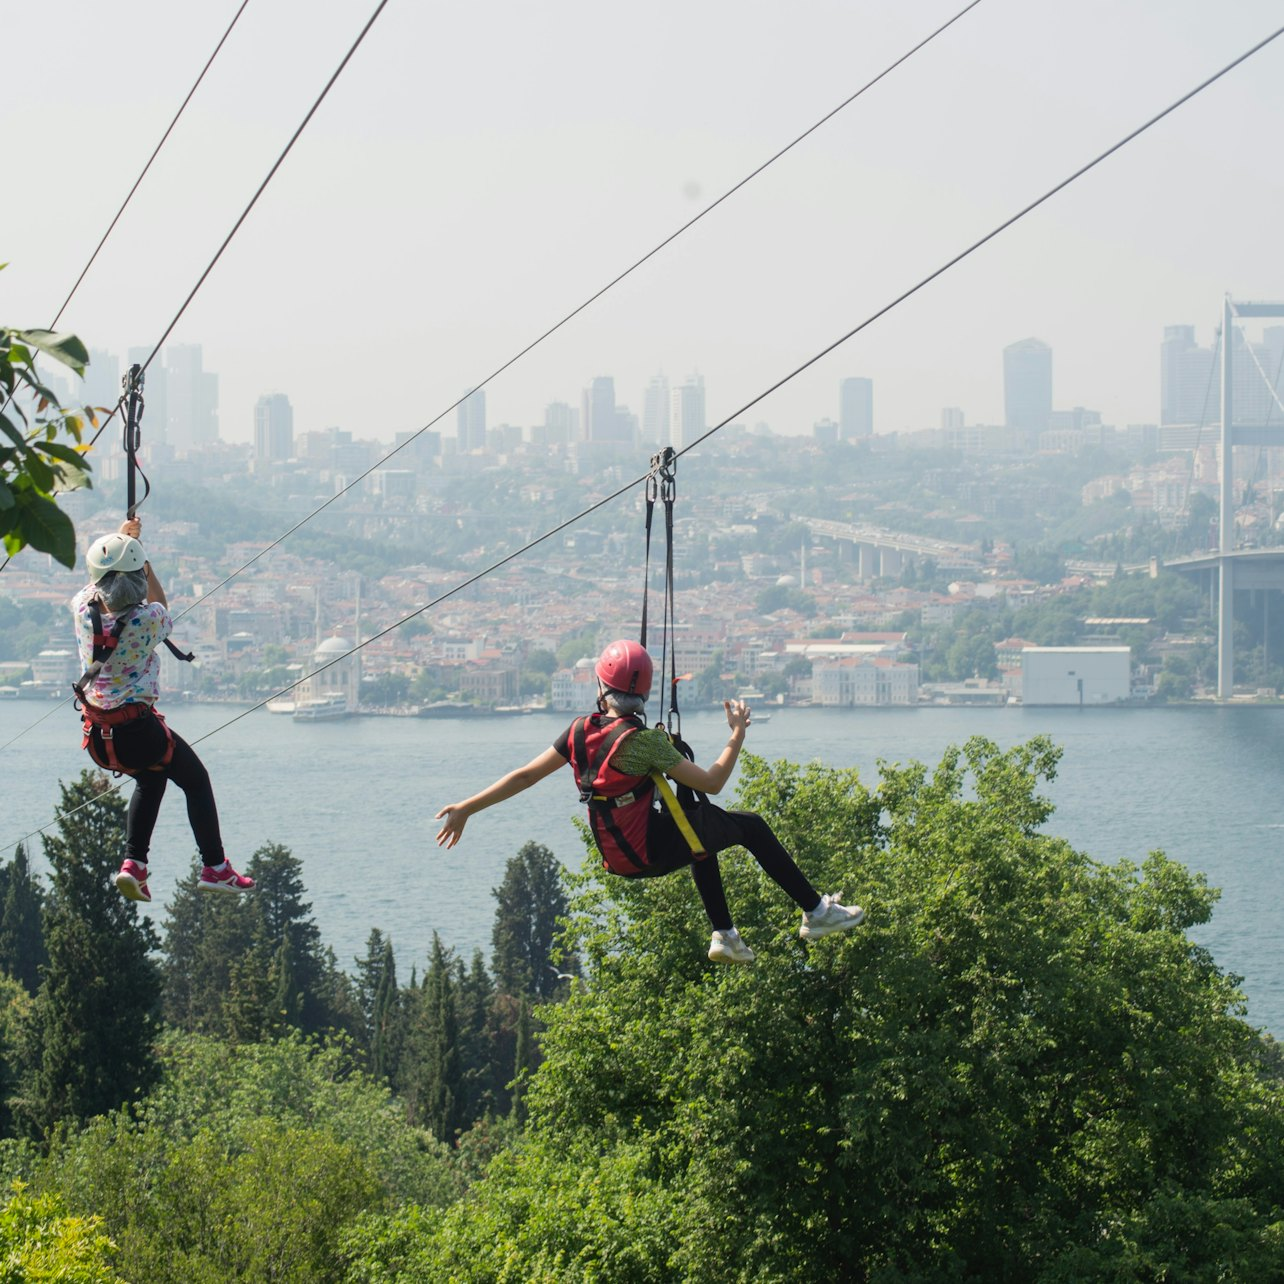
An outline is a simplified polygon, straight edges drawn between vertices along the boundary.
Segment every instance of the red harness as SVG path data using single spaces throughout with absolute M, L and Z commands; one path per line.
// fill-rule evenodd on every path
M 162 715 L 147 703 L 131 703 L 109 710 L 103 710 L 81 698 L 80 707 L 83 735 L 82 746 L 97 765 L 116 774 L 136 775 L 139 770 L 162 771 L 172 760 L 175 746 L 173 736 Z M 154 716 L 161 726 L 166 736 L 166 750 L 160 759 L 144 768 L 127 768 L 119 762 L 114 746 L 114 730 L 117 726 L 149 716 Z M 99 733 L 98 742 L 94 740 L 93 733 L 96 729 Z

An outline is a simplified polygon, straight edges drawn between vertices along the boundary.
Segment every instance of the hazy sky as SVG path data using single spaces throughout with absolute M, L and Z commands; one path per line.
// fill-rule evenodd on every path
M 963 5 L 963 0 L 663 0 L 644 7 L 579 0 L 437 4 L 391 0 L 171 338 L 200 344 L 221 381 L 221 435 L 248 440 L 258 395 L 288 393 L 299 432 L 334 424 L 380 439 L 421 425 Z M 572 401 L 594 375 L 613 374 L 619 400 L 638 412 L 650 376 L 705 375 L 709 423 L 722 418 L 1284 21 L 1280 0 L 984 0 L 958 24 L 488 388 L 488 422 L 537 423 L 547 401 Z M 1001 348 L 1030 335 L 1053 346 L 1055 406 L 1088 405 L 1116 424 L 1158 420 L 1158 348 L 1164 324 L 1193 323 L 1208 343 L 1223 296 L 1284 299 L 1284 257 L 1278 252 L 1284 189 L 1277 137 L 1284 119 L 1284 37 L 745 417 L 791 433 L 837 414 L 837 382 L 848 374 L 873 377 L 877 430 L 936 426 L 942 406 L 961 405 L 970 423 L 1002 421 Z M 9 147 L 0 223 L 0 315 L 8 325 L 47 324 L 235 10 L 235 1 L 66 0 L 24 6 L 7 0 L 2 16 Z M 365 20 L 375 0 L 253 0 L 61 324 L 108 350 L 155 343 Z

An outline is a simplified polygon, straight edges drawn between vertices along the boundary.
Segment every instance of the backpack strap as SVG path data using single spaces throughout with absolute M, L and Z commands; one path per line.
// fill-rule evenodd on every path
M 594 782 L 618 744 L 625 736 L 641 729 L 641 725 L 632 718 L 621 718 L 604 736 L 596 754 L 590 762 L 587 746 L 587 726 L 590 718 L 586 716 L 576 720 L 573 731 L 575 757 L 577 764 L 577 785 L 579 789 L 581 803 L 588 804 L 594 800 Z

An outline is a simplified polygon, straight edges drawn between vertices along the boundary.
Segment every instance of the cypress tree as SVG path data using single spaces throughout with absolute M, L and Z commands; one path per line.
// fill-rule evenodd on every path
M 60 1122 L 78 1123 L 139 1098 L 159 1077 L 153 1047 L 159 1021 L 160 974 L 150 955 L 159 942 L 149 921 L 140 915 L 137 904 L 121 898 L 109 880 L 119 864 L 126 805 L 103 774 L 86 770 L 72 786 L 62 786 L 58 835 L 44 838 L 53 884 L 46 904 L 45 937 L 49 961 L 33 1010 L 32 1068 L 20 1108 L 24 1130 L 43 1137 Z
M 527 995 L 542 1000 L 553 998 L 560 982 L 552 962 L 559 921 L 567 914 L 568 902 L 562 879 L 561 868 L 552 852 L 540 843 L 528 842 L 508 861 L 501 885 L 492 892 L 498 904 L 492 932 L 494 982 L 498 991 L 515 996 Z M 559 969 L 565 973 L 578 973 L 577 961 L 572 958 Z
M 461 1077 L 458 1038 L 457 996 L 450 952 L 442 946 L 439 936 L 434 932 L 431 954 L 419 996 L 414 1035 L 415 1053 L 412 1093 L 413 1121 L 443 1141 L 453 1141 L 460 1124 Z
M 39 883 L 31 873 L 25 847 L 19 844 L 11 861 L 3 869 L 3 908 L 0 912 L 0 969 L 19 981 L 30 995 L 35 995 L 40 984 L 42 970 L 48 960 L 42 922 L 44 896 Z
M 195 857 L 190 873 L 179 882 L 167 911 L 161 967 L 164 979 L 163 1014 L 167 1022 L 187 1031 L 226 1035 L 231 1032 L 225 1008 L 233 988 L 233 972 L 238 961 L 253 949 L 257 916 L 252 893 L 241 897 L 213 895 L 198 888 L 200 861 Z
M 371 1071 L 376 1079 L 394 1080 L 397 1072 L 404 1036 L 404 1005 L 397 985 L 395 957 L 391 940 L 386 938 L 382 943 L 382 949 L 377 986 L 373 996 L 371 1052 Z

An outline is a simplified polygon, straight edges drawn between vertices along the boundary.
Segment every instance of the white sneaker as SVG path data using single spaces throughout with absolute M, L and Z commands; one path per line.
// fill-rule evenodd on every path
M 847 907 L 840 904 L 840 894 L 823 895 L 817 908 L 810 913 L 804 912 L 799 934 L 803 940 L 815 940 L 832 933 L 849 930 L 858 926 L 864 920 L 864 910 L 858 906 Z
M 734 928 L 727 931 L 715 930 L 712 934 L 708 956 L 711 961 L 731 964 L 748 964 L 754 961 L 755 954 L 740 937 Z

